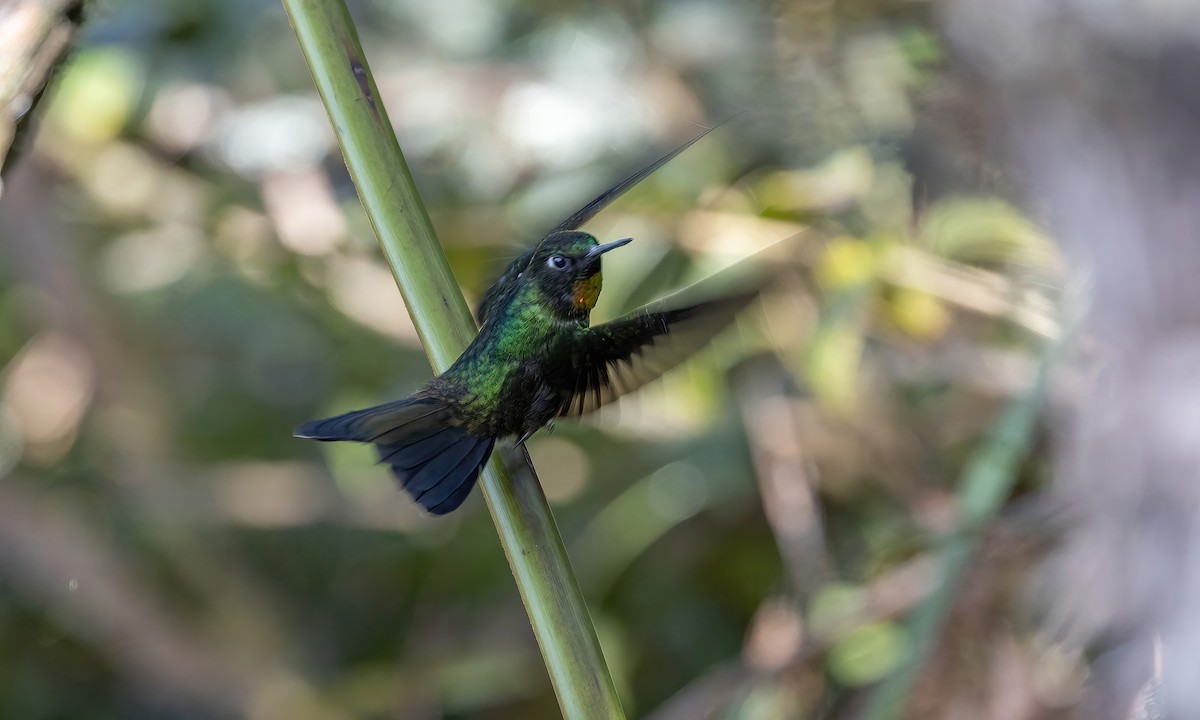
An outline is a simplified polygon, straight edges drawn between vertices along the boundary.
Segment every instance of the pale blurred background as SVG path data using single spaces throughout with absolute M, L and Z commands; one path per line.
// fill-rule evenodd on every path
M 918 1 L 772 2 L 633 0 L 610 4 L 529 0 L 365 0 L 350 3 L 385 104 L 462 287 L 474 301 L 509 257 L 616 178 L 726 117 L 740 113 L 587 226 L 604 239 L 638 238 L 606 262 L 603 320 L 774 245 L 794 271 L 711 350 L 637 395 L 580 424 L 563 422 L 529 442 L 629 715 L 659 720 L 853 718 L 870 686 L 893 670 L 911 643 L 903 618 L 936 582 L 932 561 L 940 537 L 953 528 L 956 478 L 1001 405 L 1030 386 L 1042 344 L 1059 335 L 1057 304 L 1068 266 L 1032 214 L 1026 173 L 1008 170 L 1007 130 L 996 126 L 1013 53 L 956 59 L 989 20 Z M 431 371 L 358 201 L 281 5 L 267 1 L 111 0 L 90 5 L 82 37 L 44 105 L 35 137 L 4 181 L 0 232 L 0 718 L 535 719 L 559 716 L 549 681 L 479 492 L 450 518 L 423 518 L 363 446 L 319 446 L 290 438 L 298 422 L 406 395 Z M 1028 588 L 1057 534 L 1049 435 L 1041 430 L 1008 504 L 985 533 L 978 560 L 915 695 L 910 718 L 1047 718 L 1068 715 L 1085 692 L 1089 641 L 1046 625 L 1056 603 Z M 1058 392 L 1063 405 L 1091 375 L 1079 372 Z

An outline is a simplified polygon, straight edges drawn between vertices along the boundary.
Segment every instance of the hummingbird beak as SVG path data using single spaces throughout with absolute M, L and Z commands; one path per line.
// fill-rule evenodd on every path
M 629 237 L 603 244 L 597 245 L 588 250 L 587 257 L 595 257 L 614 249 L 621 247 L 628 244 L 633 241 L 633 237 Z

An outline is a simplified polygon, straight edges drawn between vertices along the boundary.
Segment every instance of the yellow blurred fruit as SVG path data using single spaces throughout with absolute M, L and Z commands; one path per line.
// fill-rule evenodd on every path
M 834 290 L 858 286 L 872 279 L 876 272 L 877 266 L 875 254 L 867 242 L 852 238 L 846 237 L 836 239 L 829 242 L 815 269 L 816 279 L 824 289 Z
M 891 318 L 899 328 L 908 334 L 924 340 L 931 340 L 942 336 L 948 328 L 951 318 L 950 312 L 939 298 L 923 291 L 906 288 L 896 288 L 891 296 L 889 305 Z
M 142 68 L 130 52 L 113 48 L 102 48 L 81 52 L 68 66 L 55 95 L 50 111 L 50 121 L 72 138 L 85 143 L 99 143 L 115 137 L 128 121 L 139 99 L 144 78 Z
M 851 412 L 856 401 L 856 387 L 862 347 L 862 336 L 856 326 L 840 324 L 826 328 L 814 337 L 808 356 L 806 374 L 818 399 L 825 407 L 841 412 Z

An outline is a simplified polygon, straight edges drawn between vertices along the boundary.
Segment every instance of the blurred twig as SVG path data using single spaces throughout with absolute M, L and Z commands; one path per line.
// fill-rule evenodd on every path
M 926 596 L 933 584 L 934 558 L 927 554 L 922 554 L 878 577 L 867 586 L 866 602 L 847 611 L 823 627 L 815 627 L 805 634 L 805 640 L 787 662 L 767 673 L 756 669 L 744 662 L 723 665 L 696 679 L 648 716 L 646 720 L 693 720 L 711 717 L 749 684 L 759 679 L 782 674 L 815 658 L 848 632 L 865 624 L 891 618 L 907 611 Z
M 50 502 L 39 501 L 20 490 L 12 477 L 0 487 L 0 568 L 19 590 L 36 603 L 46 605 L 61 621 L 102 653 L 110 655 L 114 666 L 124 672 L 133 691 L 156 703 L 196 705 L 223 715 L 241 715 L 250 709 L 254 681 L 245 671 L 264 668 L 265 658 L 242 657 L 243 662 L 231 662 L 230 654 L 190 631 L 186 622 L 155 600 L 155 594 L 126 565 L 114 549 Z
M 341 145 L 345 160 L 432 364 L 439 371 L 449 366 L 473 339 L 476 328 L 429 220 L 390 124 L 346 6 L 339 0 L 283 0 Z M 524 449 L 497 453 L 486 468 L 481 485 L 566 718 L 619 718 L 624 716 L 580 591 L 550 510 Z
M 916 246 L 899 244 L 889 249 L 879 267 L 880 278 L 891 284 L 927 293 L 963 309 L 983 316 L 1005 319 L 1042 337 L 1055 338 L 1060 331 L 1050 303 L 1034 293 L 1022 293 L 1022 283 L 1010 276 L 942 257 Z M 806 231 L 806 242 L 794 245 L 792 258 L 805 271 L 820 262 L 827 239 L 819 232 L 798 223 L 712 210 L 694 210 L 687 213 L 681 222 L 680 244 L 697 252 L 712 252 L 735 242 L 740 250 L 753 238 L 765 243 Z M 1048 272 L 1057 273 L 1052 267 Z
M 1200 225 L 1200 136 L 1196 133 L 1200 64 L 1200 5 L 1123 2 L 1057 7 L 1026 0 L 1003 4 L 960 0 L 945 5 L 947 34 L 980 81 L 977 85 L 990 104 L 1004 107 L 989 129 L 993 136 L 1006 138 L 1007 161 L 1027 179 L 1031 194 L 1072 267 L 1085 268 L 1095 288 L 1087 325 L 1092 355 L 1099 370 L 1092 389 L 1064 408 L 1055 449 L 1057 491 L 1069 509 L 1064 540 L 1050 564 L 1051 630 L 1074 645 L 1088 647 L 1093 660 L 1081 710 L 1089 720 L 1123 719 L 1156 663 L 1161 665 L 1161 685 L 1154 681 L 1156 702 L 1168 718 L 1200 717 L 1200 621 L 1200 484 L 1200 424 L 1196 418 L 1200 292 L 1197 229 Z
M 914 613 L 911 622 L 911 642 L 908 655 L 895 673 L 883 681 L 870 698 L 863 716 L 864 720 L 886 720 L 903 717 L 911 693 L 919 677 L 925 659 L 936 642 L 940 629 L 980 543 L 982 525 L 996 516 L 1015 483 L 1020 464 L 1027 454 L 1034 428 L 1047 391 L 1050 373 L 1062 344 L 1062 337 L 1046 345 L 1033 383 L 1025 394 L 1012 402 L 994 424 L 989 435 L 971 457 L 963 471 L 958 491 L 958 531 L 947 538 L 940 552 L 941 576 L 933 592 Z
M 62 216 L 44 204 L 54 186 L 45 162 L 36 154 L 14 171 L 0 207 L 0 250 L 10 271 L 57 301 L 54 317 L 43 329 L 78 342 L 77 361 L 94 366 L 97 394 L 92 412 L 93 424 L 107 452 L 100 464 L 117 502 L 127 505 L 132 515 L 153 525 L 158 548 L 173 559 L 172 572 L 237 639 L 240 649 L 257 651 L 264 658 L 276 653 L 287 634 L 280 622 L 280 601 L 268 597 L 257 576 L 245 574 L 243 565 L 228 554 L 226 547 L 206 536 L 197 536 L 187 525 L 195 507 L 206 505 L 187 469 L 171 455 L 168 439 L 176 417 L 150 378 L 154 375 L 136 354 L 122 351 L 130 340 L 87 278 L 63 238 L 71 236 Z M 148 417 L 156 418 L 156 423 L 141 422 Z
M 1036 296 L 1016 298 L 1016 282 L 1010 277 L 941 258 L 913 247 L 898 247 L 893 249 L 881 271 L 884 278 L 895 285 L 920 290 L 984 316 L 1004 318 L 1042 337 L 1054 339 L 1060 331 L 1052 306 L 1039 307 Z
M 16 154 L 11 152 L 18 137 L 27 125 L 32 111 L 47 87 L 51 76 L 72 44 L 82 18 L 83 0 L 19 0 L 0 7 L 0 174 L 7 170 Z
M 793 592 L 802 603 L 827 579 L 827 550 L 824 538 L 824 523 L 809 459 L 805 457 L 800 442 L 801 435 L 794 405 L 786 390 L 788 380 L 785 369 L 773 359 L 762 359 L 747 369 L 742 378 L 745 389 L 741 396 L 741 414 L 746 427 L 765 515 L 790 574 Z

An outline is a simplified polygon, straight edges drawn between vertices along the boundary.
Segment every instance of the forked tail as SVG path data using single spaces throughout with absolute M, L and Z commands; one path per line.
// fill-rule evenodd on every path
M 303 424 L 293 432 L 296 437 L 325 441 L 355 441 L 375 444 L 381 462 L 387 463 L 405 491 L 426 510 L 437 515 L 447 514 L 460 506 L 469 494 L 494 446 L 496 439 L 475 437 L 453 422 L 449 407 L 444 402 L 428 398 L 414 399 L 410 398 Z

